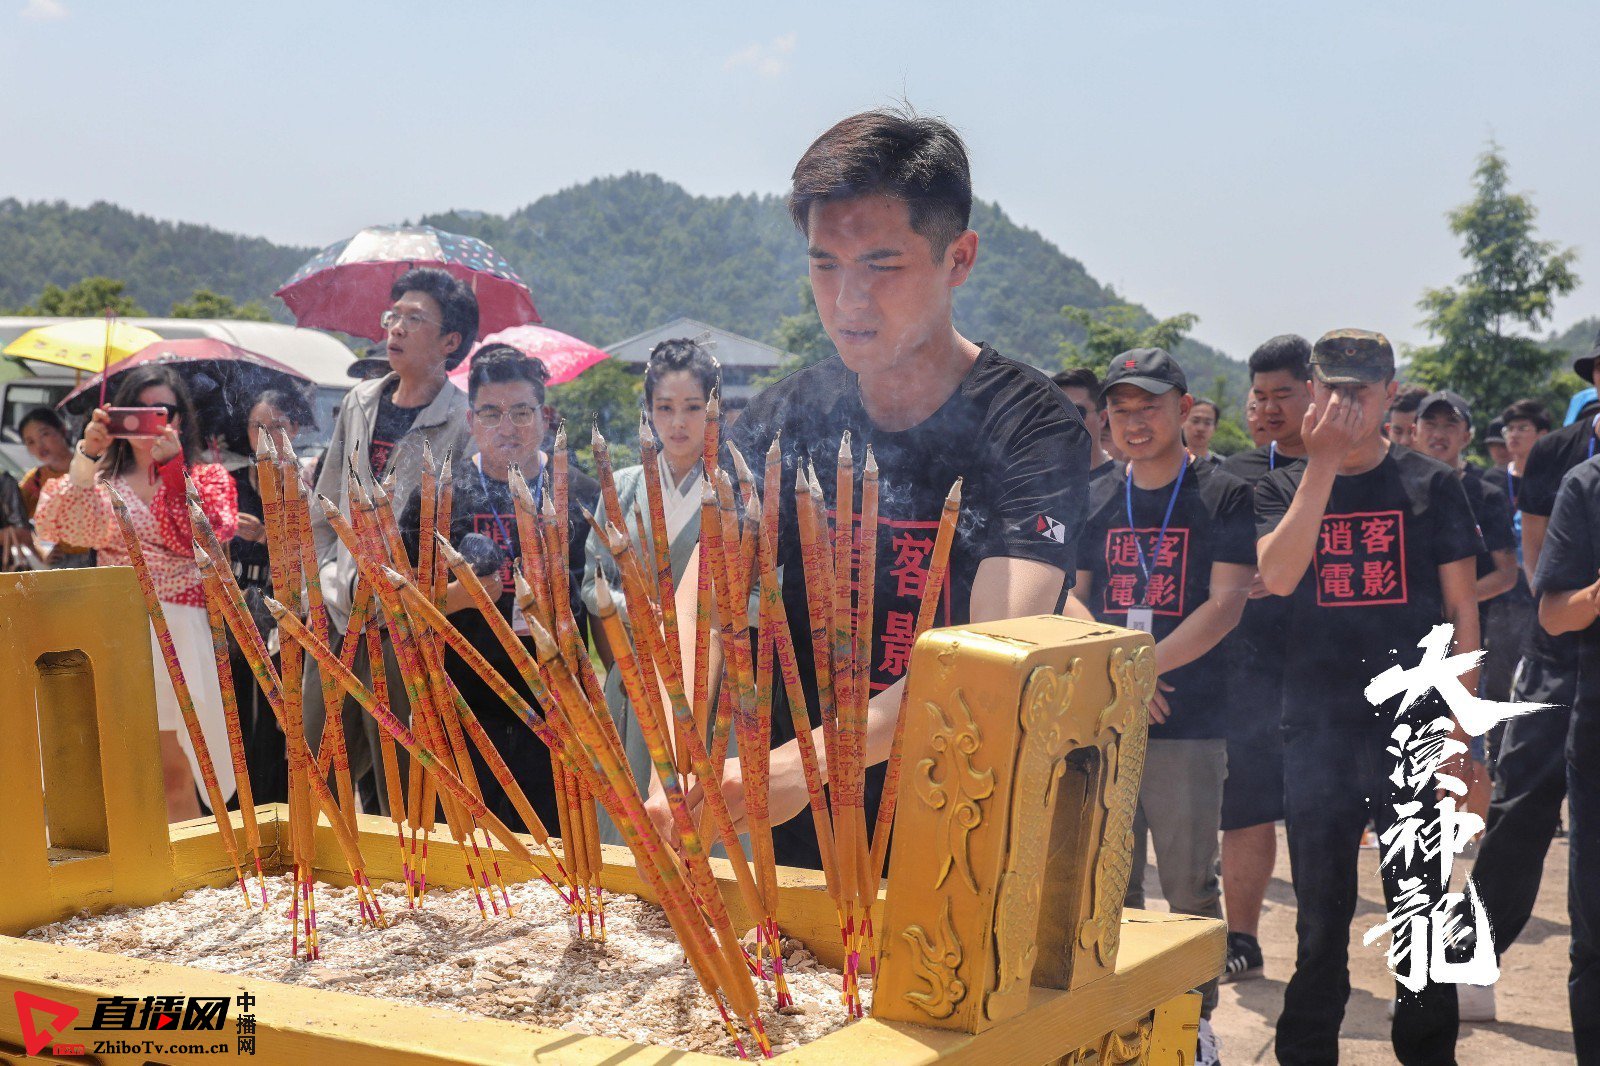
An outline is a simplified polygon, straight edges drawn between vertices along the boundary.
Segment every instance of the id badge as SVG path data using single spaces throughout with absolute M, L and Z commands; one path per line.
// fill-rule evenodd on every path
M 1130 607 L 1127 613 L 1126 624 L 1127 628 L 1143 632 L 1153 636 L 1153 610 L 1148 607 Z

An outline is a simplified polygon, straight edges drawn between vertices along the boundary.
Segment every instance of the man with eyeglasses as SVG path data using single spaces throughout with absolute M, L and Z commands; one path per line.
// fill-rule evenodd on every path
M 475 354 L 468 381 L 469 423 L 476 455 L 455 465 L 450 541 L 465 555 L 513 628 L 531 648 L 528 626 L 514 603 L 513 562 L 521 556 L 513 499 L 508 480 L 512 466 L 519 468 L 536 496 L 543 490 L 541 475 L 549 458 L 541 448 L 546 426 L 545 383 L 549 373 L 541 362 L 506 344 L 487 345 Z M 544 746 L 482 679 L 453 652 L 446 653 L 446 672 L 480 721 L 538 815 L 549 827 L 558 824 L 549 758 Z M 461 584 L 453 579 L 447 586 L 445 611 L 458 629 L 526 699 L 533 699 L 522 677 Z M 597 498 L 600 487 L 575 469 L 569 472 L 568 515 L 568 565 L 574 617 L 584 617 L 579 598 L 587 524 L 582 515 L 582 503 Z M 472 757 L 485 804 L 515 831 L 528 831 L 518 813 L 474 747 Z M 399 519 L 407 549 L 416 554 L 420 532 L 421 491 L 412 494 Z
M 397 507 L 419 490 L 424 440 L 440 462 L 448 453 L 462 463 L 471 445 L 467 397 L 446 376 L 467 355 L 478 335 L 478 305 L 470 287 L 439 268 L 415 268 L 402 275 L 391 287 L 391 306 L 382 317 L 391 372 L 353 387 L 342 403 L 316 484 L 317 493 L 334 501 L 348 513 L 350 459 L 363 478 L 394 479 L 390 494 Z M 317 508 L 311 507 L 312 524 L 334 643 L 342 641 L 351 610 L 357 567 Z M 376 723 L 350 699 L 342 701 L 351 775 L 357 781 L 376 769 L 379 742 Z M 307 660 L 304 714 L 307 739 L 314 750 L 319 747 L 326 716 L 315 660 Z M 404 685 L 387 638 L 382 642 L 393 710 L 402 721 L 410 721 Z M 388 814 L 387 797 L 374 778 L 362 787 L 365 810 Z M 364 647 L 356 656 L 358 676 L 370 680 Z

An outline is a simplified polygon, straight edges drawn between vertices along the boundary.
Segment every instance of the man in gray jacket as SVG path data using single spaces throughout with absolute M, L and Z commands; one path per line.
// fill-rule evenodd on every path
M 391 373 L 356 385 L 344 398 L 315 490 L 349 512 L 348 457 L 352 457 L 362 477 L 393 477 L 392 502 L 397 511 L 420 487 L 423 442 L 427 442 L 437 462 L 451 454 L 460 462 L 471 449 L 467 396 L 445 376 L 466 357 L 478 334 L 478 306 L 468 285 L 437 268 L 415 268 L 402 275 L 391 288 L 392 307 L 382 316 Z M 317 507 L 311 507 L 312 528 L 335 647 L 349 624 L 356 573 L 355 563 Z M 352 778 L 357 782 L 370 770 L 379 813 L 388 814 L 386 794 L 378 784 L 379 727 L 353 700 L 344 699 L 342 714 Z M 307 659 L 304 689 L 304 717 L 307 740 L 314 752 L 319 748 L 326 717 L 320 678 L 314 660 Z M 383 648 L 392 711 L 404 722 L 410 721 L 404 686 L 385 630 Z M 356 659 L 356 673 L 366 681 L 371 677 L 364 645 Z

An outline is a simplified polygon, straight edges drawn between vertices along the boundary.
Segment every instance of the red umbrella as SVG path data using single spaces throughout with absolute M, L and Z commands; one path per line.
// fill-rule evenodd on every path
M 324 328 L 376 340 L 385 336 L 378 319 L 390 305 L 389 288 L 404 272 L 415 267 L 438 267 L 469 283 L 478 299 L 480 335 L 511 326 L 541 322 L 526 284 L 491 246 L 476 238 L 442 231 L 430 226 L 376 226 L 327 247 L 300 267 L 275 294 L 284 300 L 301 326 Z
M 257 396 L 268 388 L 303 389 L 311 380 L 290 366 L 275 359 L 213 338 L 156 341 L 114 365 L 106 372 L 87 379 L 56 406 L 72 414 L 85 414 L 104 400 L 102 385 L 137 367 L 155 364 L 169 365 L 183 379 L 200 418 L 202 434 L 207 437 L 218 435 L 228 438 L 231 448 L 243 439 L 245 419 Z
M 542 362 L 551 374 L 546 384 L 557 385 L 570 381 L 592 366 L 610 357 L 608 353 L 576 338 L 543 326 L 522 325 L 502 330 L 485 337 L 449 376 L 462 390 L 466 389 L 473 357 L 479 349 L 491 344 L 507 344 Z

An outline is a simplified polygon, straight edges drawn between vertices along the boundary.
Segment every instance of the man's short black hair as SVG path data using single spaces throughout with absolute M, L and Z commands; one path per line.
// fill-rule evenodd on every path
M 453 369 L 463 361 L 478 338 L 479 310 L 475 294 L 467 284 L 439 268 L 418 267 L 407 271 L 391 286 L 390 301 L 397 301 L 409 292 L 421 292 L 433 298 L 441 308 L 441 334 L 458 333 L 461 341 L 444 362 L 446 370 Z
M 1291 373 L 1297 380 L 1307 380 L 1311 378 L 1310 361 L 1312 350 L 1310 342 L 1298 334 L 1283 334 L 1271 338 L 1259 345 L 1248 359 L 1248 368 L 1252 378 L 1257 374 L 1284 371 Z
M 1104 401 L 1100 394 L 1100 379 L 1093 369 L 1086 367 L 1079 367 L 1062 371 L 1053 376 L 1051 380 L 1059 388 L 1064 390 L 1068 388 L 1081 388 L 1086 390 L 1097 410 L 1104 408 Z
M 1191 406 L 1191 414 L 1196 407 L 1207 406 L 1212 409 L 1214 419 L 1220 418 L 1220 408 L 1216 402 L 1203 398 L 1196 398 L 1194 402 Z
M 17 425 L 17 432 L 20 437 L 30 425 L 39 424 L 54 430 L 64 438 L 67 436 L 65 424 L 56 411 L 46 407 L 36 407 L 25 414 Z
M 919 116 L 908 109 L 881 109 L 851 116 L 836 124 L 811 144 L 794 168 L 788 204 L 793 221 L 802 234 L 808 234 L 810 206 L 820 202 L 847 200 L 870 194 L 882 194 L 907 202 L 911 229 L 928 240 L 935 259 L 942 257 L 952 241 L 968 228 L 972 201 L 970 170 L 966 148 L 957 132 L 941 119 Z
M 468 403 L 475 403 L 480 388 L 486 384 L 525 381 L 532 385 L 540 407 L 546 403 L 546 388 L 549 372 L 544 363 L 507 344 L 491 344 L 482 348 L 474 355 L 468 378 Z
M 1507 427 L 1514 421 L 1528 421 L 1539 431 L 1546 432 L 1552 429 L 1552 421 L 1545 406 L 1535 399 L 1520 399 L 1507 406 L 1500 416 L 1500 422 Z
M 1428 389 L 1419 385 L 1408 385 L 1398 390 L 1388 410 L 1404 414 L 1414 414 L 1419 410 L 1421 402 L 1430 394 Z

